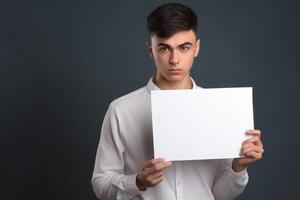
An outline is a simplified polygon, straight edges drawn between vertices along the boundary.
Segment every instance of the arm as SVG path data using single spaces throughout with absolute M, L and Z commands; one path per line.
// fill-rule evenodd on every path
M 225 160 L 221 160 L 215 177 L 212 191 L 216 200 L 231 200 L 238 196 L 245 188 L 248 182 L 249 177 L 247 172 L 245 168 L 243 171 L 237 173 L 237 172 L 233 171 L 232 166 L 232 159 L 223 159 Z
M 224 161 L 217 173 L 214 186 L 213 187 L 213 192 L 216 199 L 232 199 L 239 195 L 243 191 L 247 184 L 248 180 L 248 175 L 246 171 L 248 166 L 256 161 L 261 159 L 264 151 L 262 142 L 261 141 L 261 130 L 249 130 L 245 132 L 248 135 L 252 135 L 253 137 L 244 141 L 242 144 L 241 154 L 240 155 L 245 157 L 230 160 Z
M 110 106 L 104 118 L 104 119 L 101 131 L 100 140 L 97 151 L 95 165 L 91 182 L 94 191 L 96 195 L 99 199 L 129 199 L 139 194 L 139 191 L 136 185 L 136 178 L 137 174 L 125 175 L 124 172 L 124 162 L 123 158 L 124 146 L 120 136 L 118 123 L 115 111 L 113 110 L 111 104 Z

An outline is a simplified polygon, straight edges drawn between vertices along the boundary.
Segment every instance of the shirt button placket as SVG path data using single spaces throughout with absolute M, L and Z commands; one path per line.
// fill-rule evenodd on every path
M 176 194 L 176 198 L 177 200 L 181 200 L 183 199 L 182 186 L 181 176 L 182 172 L 181 168 L 181 164 L 180 162 L 176 162 L 175 165 L 175 180 Z

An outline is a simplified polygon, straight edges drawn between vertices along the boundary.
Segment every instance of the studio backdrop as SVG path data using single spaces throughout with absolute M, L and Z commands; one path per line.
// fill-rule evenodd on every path
M 62 0 L 42 1 L 32 0 L 26 1 L 14 0 L 0 2 L 0 111 L 1 159 L 0 198 L 4 200 L 31 199 L 42 200 L 79 200 L 96 199 L 90 183 L 103 117 L 111 101 L 120 96 L 146 85 L 150 77 L 156 73 L 155 65 L 147 53 L 146 43 L 149 39 L 146 29 L 146 18 L 153 9 L 167 1 L 130 1 Z M 255 128 L 262 130 L 265 153 L 262 160 L 248 168 L 250 179 L 247 188 L 238 199 L 245 200 L 262 199 L 279 200 L 300 198 L 298 186 L 300 181 L 299 142 L 300 138 L 299 125 L 300 98 L 299 75 L 299 36 L 300 34 L 298 1 L 240 1 L 236 0 L 224 1 L 219 0 L 209 1 L 178 1 L 191 7 L 197 13 L 199 20 L 199 36 L 201 40 L 201 48 L 200 53 L 193 66 L 191 74 L 198 85 L 205 88 L 247 86 L 253 87 Z

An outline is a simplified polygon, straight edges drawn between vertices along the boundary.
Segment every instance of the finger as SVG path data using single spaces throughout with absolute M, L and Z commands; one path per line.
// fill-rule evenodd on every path
M 158 163 L 151 167 L 145 169 L 145 173 L 148 174 L 159 172 L 166 168 L 170 167 L 172 164 L 172 162 L 168 161 L 163 161 L 165 162 Z
M 260 138 L 256 137 L 252 137 L 242 142 L 242 146 L 243 145 L 247 143 L 254 143 L 255 142 Z
M 261 159 L 262 158 L 262 154 L 261 153 L 257 153 L 253 151 L 249 152 L 245 155 L 248 157 L 249 157 L 253 158 L 257 160 L 257 159 Z
M 260 138 L 259 138 L 256 136 L 255 136 L 251 138 L 246 140 L 243 142 L 242 141 L 242 145 L 244 145 L 248 143 L 254 143 L 255 145 L 262 146 L 262 142 L 261 142 Z
M 252 145 L 254 146 L 250 146 L 246 148 L 243 148 L 241 151 L 242 154 L 245 155 L 249 152 L 253 151 L 257 153 L 263 153 L 263 149 L 260 147 L 256 146 Z
M 253 145 L 254 144 L 250 142 L 248 143 L 244 143 L 241 148 L 242 149 L 248 148 L 249 147 Z
M 156 164 L 164 161 L 164 158 L 156 158 L 154 159 L 148 160 L 144 165 L 145 168 L 150 167 L 151 167 Z
M 161 172 L 154 173 L 150 175 L 149 174 L 147 178 L 145 179 L 150 182 L 151 181 L 155 179 L 157 179 L 163 176 L 163 172 L 159 171 Z
M 252 143 L 255 145 L 259 146 L 263 146 L 262 142 L 261 142 L 260 138 L 259 138 L 256 136 L 255 135 L 256 140 Z
M 259 130 L 247 130 L 246 133 L 248 135 L 258 136 L 260 139 L 261 135 L 261 131 Z
M 252 145 L 249 146 L 245 147 L 242 147 L 239 155 L 242 156 L 249 152 L 253 151 L 259 153 L 263 153 L 264 150 L 262 150 L 264 149 L 258 146 Z
M 155 179 L 150 182 L 151 186 L 154 186 L 158 184 L 162 181 L 164 177 L 162 177 L 164 176 L 160 177 L 156 179 Z
M 263 145 L 260 138 L 255 142 L 254 143 L 254 144 L 259 146 L 263 147 Z
M 250 147 L 255 146 L 261 149 L 263 149 L 263 146 L 261 142 L 259 141 L 261 140 L 256 140 L 258 141 L 250 142 L 243 143 L 241 149 L 249 148 Z

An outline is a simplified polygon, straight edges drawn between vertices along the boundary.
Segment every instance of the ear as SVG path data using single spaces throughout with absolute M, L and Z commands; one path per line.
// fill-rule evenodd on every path
M 153 60 L 153 57 L 152 46 L 150 42 L 146 42 L 146 44 L 148 51 L 149 55 Z
M 194 57 L 195 59 L 198 55 L 200 50 L 200 40 L 199 38 L 196 42 L 195 50 Z

